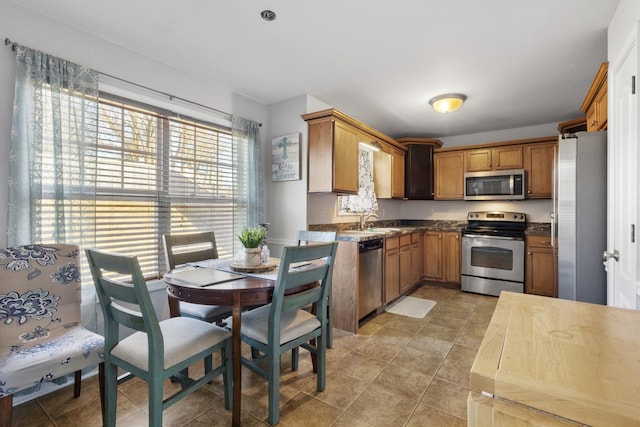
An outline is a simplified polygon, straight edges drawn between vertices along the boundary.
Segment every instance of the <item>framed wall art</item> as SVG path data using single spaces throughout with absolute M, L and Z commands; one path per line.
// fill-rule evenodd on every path
M 300 179 L 300 133 L 286 135 L 277 137 L 272 139 L 272 181 L 287 181 Z

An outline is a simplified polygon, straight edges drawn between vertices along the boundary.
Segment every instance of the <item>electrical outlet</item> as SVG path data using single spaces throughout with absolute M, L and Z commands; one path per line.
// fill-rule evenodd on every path
M 325 208 L 324 211 L 324 216 L 326 217 L 330 217 L 333 215 L 331 215 L 332 213 L 330 208 Z

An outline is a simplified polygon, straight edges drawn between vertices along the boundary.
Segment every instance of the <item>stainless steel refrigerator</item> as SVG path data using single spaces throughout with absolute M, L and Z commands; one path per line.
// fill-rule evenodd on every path
M 557 189 L 554 204 L 554 215 L 557 227 L 558 275 L 558 298 L 601 304 L 607 304 L 607 289 L 606 274 L 602 260 L 602 253 L 606 249 L 607 195 L 607 141 L 606 132 L 580 132 L 559 137 L 557 171 Z

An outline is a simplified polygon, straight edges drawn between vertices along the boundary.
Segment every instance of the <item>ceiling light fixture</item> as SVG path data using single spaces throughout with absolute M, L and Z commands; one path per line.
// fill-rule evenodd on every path
M 263 10 L 260 14 L 263 20 L 264 19 L 266 21 L 272 21 L 276 19 L 276 13 L 270 10 Z
M 449 113 L 458 110 L 466 99 L 466 96 L 462 94 L 450 93 L 448 94 L 440 95 L 433 98 L 429 101 L 430 105 L 434 108 L 434 110 L 440 113 Z

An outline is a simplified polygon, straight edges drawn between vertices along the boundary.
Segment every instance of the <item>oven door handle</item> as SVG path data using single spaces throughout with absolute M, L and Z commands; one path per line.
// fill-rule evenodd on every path
M 513 240 L 517 241 L 520 240 L 520 241 L 524 240 L 523 238 L 515 236 L 503 236 L 489 235 L 467 234 L 463 234 L 462 237 L 473 238 L 482 238 L 486 239 L 503 240 Z

